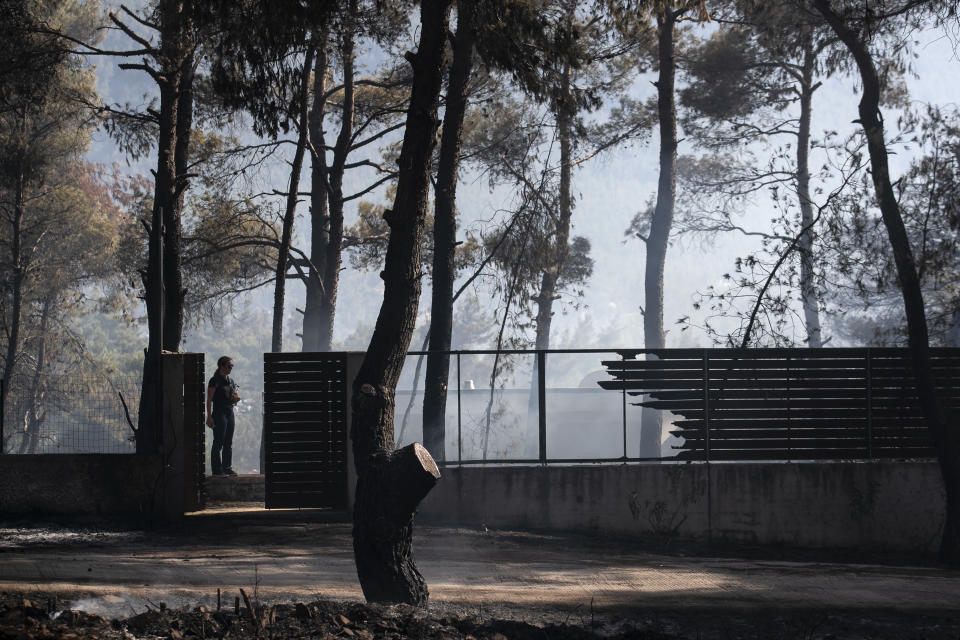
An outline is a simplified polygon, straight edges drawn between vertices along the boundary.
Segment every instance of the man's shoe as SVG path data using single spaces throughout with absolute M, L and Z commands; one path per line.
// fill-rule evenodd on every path
M 234 477 L 238 475 L 236 472 L 231 469 L 230 469 L 223 471 L 223 475 L 228 476 L 232 476 Z
M 225 472 L 221 471 L 214 471 L 213 473 L 212 471 L 212 476 L 225 476 L 226 474 Z

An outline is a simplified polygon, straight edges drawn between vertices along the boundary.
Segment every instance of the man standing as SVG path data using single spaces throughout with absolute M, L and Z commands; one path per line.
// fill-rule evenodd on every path
M 235 424 L 233 407 L 239 402 L 238 385 L 229 377 L 234 365 L 231 357 L 223 356 L 217 360 L 218 369 L 208 383 L 206 407 L 207 411 L 206 425 L 213 430 L 213 442 L 211 452 L 211 463 L 213 476 L 237 476 L 231 467 L 232 459 L 232 441 Z

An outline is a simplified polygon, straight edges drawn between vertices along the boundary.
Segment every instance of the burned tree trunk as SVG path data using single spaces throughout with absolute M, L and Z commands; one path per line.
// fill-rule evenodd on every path
M 327 168 L 323 126 L 326 103 L 324 77 L 327 65 L 326 51 L 318 51 L 317 63 L 314 75 L 314 102 L 310 114 L 310 135 L 313 152 L 311 199 L 312 211 L 311 260 L 317 272 L 312 271 L 307 282 L 307 291 L 303 327 L 303 351 L 330 351 L 332 344 L 343 247 L 344 219 L 344 205 L 343 184 L 346 168 L 346 161 L 352 145 L 355 102 L 354 55 L 354 26 L 344 29 L 340 42 L 340 57 L 343 68 L 343 84 L 341 106 L 340 128 L 333 150 L 332 164 Z M 358 8 L 355 0 L 349 6 L 349 20 L 356 20 Z M 329 36 L 325 27 L 320 39 L 325 44 Z
M 150 53 L 161 69 L 152 73 L 159 89 L 157 167 L 155 175 L 154 198 L 149 230 L 147 268 L 141 273 L 148 321 L 148 345 L 145 352 L 140 407 L 138 412 L 137 453 L 149 453 L 155 451 L 159 443 L 160 361 L 161 350 L 177 351 L 180 347 L 184 314 L 184 293 L 181 273 L 181 217 L 182 197 L 187 185 L 187 166 L 192 118 L 192 89 L 196 42 L 194 30 L 192 1 L 175 2 L 167 0 L 159 3 L 160 47 Z M 145 66 L 120 64 L 121 68 L 139 69 Z
M 800 103 L 800 114 L 796 155 L 797 167 L 797 189 L 801 214 L 800 228 L 807 230 L 801 234 L 798 246 L 800 253 L 800 286 L 807 338 L 807 345 L 811 348 L 821 348 L 823 343 L 819 313 L 819 303 L 816 288 L 813 256 L 814 234 L 813 223 L 814 217 L 810 189 L 809 151 L 812 108 L 812 95 L 816 88 L 813 82 L 813 73 L 816 61 L 816 55 L 809 35 L 804 45 L 804 61 L 801 70 Z
M 189 184 L 189 157 L 193 118 L 194 55 L 192 51 L 181 60 L 179 79 L 177 86 L 174 155 L 174 206 L 164 208 L 163 231 L 164 235 L 163 252 L 165 310 L 163 336 L 164 349 L 173 352 L 179 351 L 183 333 L 186 291 L 184 287 L 181 269 L 182 257 L 182 215 L 184 196 Z M 184 3 L 184 12 L 190 11 L 190 3 Z M 191 28 L 188 22 L 184 27 L 184 32 Z M 190 16 L 186 15 L 183 20 L 190 20 Z
M 568 62 L 564 67 L 561 76 L 560 97 L 555 107 L 560 153 L 560 176 L 558 196 L 558 210 L 555 217 L 556 225 L 553 231 L 553 241 L 550 247 L 550 255 L 546 257 L 547 263 L 541 274 L 539 290 L 533 299 L 536 305 L 535 333 L 534 346 L 537 351 L 549 350 L 554 303 L 559 297 L 560 277 L 570 254 L 569 236 L 572 214 L 571 183 L 573 139 L 572 68 Z M 532 367 L 530 389 L 528 397 L 525 444 L 524 451 L 528 457 L 539 456 L 539 378 L 547 373 L 539 371 L 539 360 L 535 359 Z M 571 3 L 568 24 L 572 26 L 573 11 L 576 5 Z M 488 406 L 488 423 L 490 410 Z
M 136 446 L 137 453 L 152 453 L 158 450 L 160 439 L 159 410 L 161 377 L 159 372 L 161 352 L 170 343 L 163 336 L 166 327 L 165 316 L 170 312 L 177 313 L 176 309 L 172 310 L 166 309 L 167 302 L 164 263 L 166 258 L 164 225 L 166 220 L 177 219 L 168 211 L 176 206 L 176 179 L 175 156 L 179 91 L 179 73 L 174 73 L 159 83 L 160 97 L 158 151 L 157 169 L 155 173 L 154 199 L 149 230 L 147 269 L 142 274 L 148 323 L 148 346 L 145 352 Z
M 326 291 L 324 276 L 329 253 L 330 219 L 328 204 L 329 181 L 325 150 L 326 146 L 323 127 L 326 104 L 326 76 L 328 63 L 327 48 L 328 33 L 325 26 L 317 35 L 317 47 L 313 77 L 313 100 L 308 117 L 309 137 L 311 148 L 311 193 L 310 197 L 311 243 L 310 259 L 316 270 L 311 268 L 308 273 L 302 333 L 303 337 L 302 350 L 306 352 L 329 351 L 331 347 L 333 318 L 324 314 Z
M 299 97 L 298 124 L 298 140 L 291 167 L 290 177 L 275 274 L 275 283 L 271 349 L 274 353 L 282 351 L 286 272 L 287 268 L 298 196 L 300 177 L 307 143 L 308 87 L 315 49 L 312 42 L 306 53 L 302 74 Z
M 412 518 L 420 502 L 435 485 L 440 476 L 438 468 L 425 448 L 417 442 L 394 452 L 380 451 L 368 459 L 370 466 L 358 480 L 355 503 L 354 548 L 357 570 L 364 596 L 368 602 L 404 603 L 426 608 L 429 594 L 425 581 L 413 561 Z M 366 523 L 359 536 L 356 513 L 377 513 L 376 518 Z M 382 400 L 374 395 L 369 400 L 375 404 Z
M 383 269 L 384 297 L 368 349 L 353 385 L 351 435 L 358 479 L 355 496 L 353 533 L 355 558 L 361 587 L 368 601 L 403 603 L 424 607 L 428 604 L 428 589 L 412 560 L 412 525 L 415 508 L 440 476 L 427 450 L 416 444 L 394 452 L 394 412 L 395 390 L 414 327 L 421 289 L 421 253 L 429 185 L 429 167 L 438 126 L 437 113 L 450 1 L 422 2 L 419 52 L 407 56 L 413 67 L 413 85 L 400 157 L 396 196 L 392 210 L 384 214 L 391 231 Z
M 644 345 L 646 349 L 662 349 L 665 345 L 663 322 L 663 295 L 665 260 L 674 213 L 676 185 L 677 143 L 674 86 L 675 82 L 674 31 L 675 22 L 681 11 L 673 12 L 667 10 L 657 18 L 659 71 L 657 83 L 660 150 L 659 158 L 660 168 L 656 205 L 646 246 L 644 320 Z M 660 411 L 644 406 L 641 415 L 640 457 L 659 457 L 662 426 Z
M 49 329 L 51 302 L 50 298 L 44 298 L 41 304 L 41 313 L 40 324 L 37 339 L 37 350 L 32 379 L 28 397 L 28 406 L 26 411 L 24 439 L 18 453 L 34 454 L 38 451 L 40 444 L 40 431 L 46 419 L 47 412 L 42 409 L 47 383 L 44 374 L 47 363 L 46 352 L 47 333 Z
M 14 196 L 13 217 L 10 232 L 10 262 L 13 271 L 11 279 L 12 297 L 11 311 L 7 333 L 7 346 L 4 360 L 2 394 L 0 401 L 0 407 L 6 407 L 7 396 L 16 366 L 23 313 L 23 292 L 25 284 L 27 266 L 23 244 L 24 238 L 24 197 L 25 177 L 22 164 L 17 169 Z M 0 441 L 0 454 L 4 453 L 3 444 Z
M 344 34 L 341 44 L 341 57 L 343 68 L 343 92 L 340 130 L 338 134 L 333 152 L 333 161 L 329 171 L 328 184 L 329 223 L 326 236 L 322 272 L 323 289 L 319 313 L 320 317 L 320 342 L 323 350 L 331 349 L 335 319 L 343 246 L 344 224 L 344 199 L 343 186 L 346 169 L 346 162 L 353 143 L 354 133 L 353 129 L 355 102 L 354 59 L 354 36 L 351 30 Z M 351 2 L 351 16 L 356 16 L 357 2 Z
M 908 342 L 921 409 L 931 434 L 937 452 L 946 495 L 946 519 L 940 549 L 941 560 L 954 565 L 960 564 L 960 434 L 948 424 L 936 393 L 936 383 L 930 361 L 928 331 L 921 285 L 896 195 L 891 184 L 882 122 L 879 110 L 881 85 L 872 55 L 863 39 L 833 9 L 829 0 L 815 0 L 814 4 L 856 60 L 863 87 L 858 116 L 867 140 L 871 164 L 871 173 L 881 214 L 892 248 L 903 298 L 908 330 Z
M 536 297 L 537 310 L 535 346 L 537 350 L 549 350 L 554 303 L 557 298 L 561 275 L 570 253 L 569 239 L 572 214 L 571 183 L 573 139 L 572 69 L 569 63 L 564 66 L 562 77 L 561 96 L 556 109 L 556 116 L 560 149 L 560 178 L 558 198 L 559 209 L 557 213 L 551 254 L 548 258 L 549 264 L 542 274 L 539 292 Z
M 423 442 L 435 459 L 442 462 L 445 458 L 445 419 L 451 343 L 453 319 L 453 287 L 455 275 L 454 263 L 456 240 L 456 193 L 460 154 L 460 142 L 468 97 L 467 92 L 471 69 L 474 44 L 474 2 L 462 1 L 458 4 L 458 23 L 449 78 L 445 113 L 439 153 L 434 224 L 434 249 L 432 279 L 431 320 L 423 402 Z

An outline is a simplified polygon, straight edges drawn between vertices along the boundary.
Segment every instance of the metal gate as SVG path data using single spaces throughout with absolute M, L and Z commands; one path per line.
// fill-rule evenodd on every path
M 347 509 L 347 358 L 345 353 L 264 353 L 264 390 L 265 508 L 320 508 Z

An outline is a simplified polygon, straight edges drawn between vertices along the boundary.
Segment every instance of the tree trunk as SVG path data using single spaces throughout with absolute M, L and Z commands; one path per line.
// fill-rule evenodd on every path
M 327 169 L 324 157 L 314 157 L 314 168 L 312 174 L 312 200 L 318 214 L 314 214 L 311 249 L 311 260 L 320 273 L 308 283 L 307 300 L 304 313 L 304 351 L 330 351 L 332 345 L 343 243 L 344 209 L 343 183 L 346 161 L 352 146 L 355 100 L 354 65 L 354 24 L 345 27 L 340 47 L 343 70 L 343 93 L 340 130 L 334 147 L 332 165 Z M 315 103 L 311 115 L 311 137 L 316 154 L 324 154 L 323 110 L 325 106 L 323 99 L 323 82 L 315 77 Z M 354 0 L 349 9 L 351 21 L 356 19 L 358 8 Z M 326 68 L 326 57 L 324 53 L 322 67 Z M 320 58 L 318 58 L 317 74 L 320 68 Z M 310 349 L 307 348 L 308 332 Z
M 343 96 L 340 131 L 335 144 L 332 163 L 329 175 L 329 226 L 323 264 L 323 295 L 320 306 L 321 330 L 320 337 L 324 350 L 330 350 L 335 322 L 336 306 L 342 257 L 344 217 L 344 205 L 343 184 L 346 161 L 352 145 L 355 100 L 354 89 L 354 36 L 351 28 L 344 36 L 341 48 L 341 56 L 343 63 Z M 357 12 L 357 5 L 355 1 L 350 6 L 351 16 L 355 16 Z
M 21 445 L 20 453 L 34 454 L 38 452 L 40 441 L 40 430 L 46 417 L 46 412 L 41 410 L 46 388 L 46 382 L 44 378 L 44 369 L 46 365 L 46 340 L 49 323 L 50 303 L 49 299 L 44 299 L 42 303 L 41 316 L 37 347 L 37 359 L 33 374 L 33 378 L 29 392 L 29 403 L 26 413 L 26 420 L 24 439 Z
M 535 298 L 537 309 L 534 347 L 537 351 L 549 349 L 554 303 L 558 296 L 557 292 L 560 275 L 569 256 L 569 233 L 572 214 L 571 187 L 572 126 L 571 83 L 572 70 L 567 64 L 563 72 L 562 100 L 557 110 L 558 137 L 560 144 L 560 180 L 558 198 L 559 207 L 552 249 L 548 257 L 551 261 L 542 272 L 539 291 Z M 527 412 L 527 426 L 524 447 L 526 456 L 533 457 L 539 455 L 539 401 L 538 388 L 540 373 L 536 359 L 533 363 Z
M 153 207 L 151 218 L 147 269 L 142 275 L 148 321 L 148 346 L 145 352 L 140 404 L 138 414 L 137 453 L 155 452 L 160 440 L 159 413 L 161 375 L 159 371 L 161 350 L 178 351 L 182 337 L 184 296 L 181 271 L 181 216 L 182 196 L 186 187 L 190 129 L 192 125 L 193 40 L 192 1 L 166 1 L 159 4 L 161 43 L 158 59 L 162 61 L 162 73 L 157 80 L 160 94 L 157 161 Z
M 807 343 L 810 348 L 819 348 L 823 345 L 819 313 L 819 305 L 815 282 L 813 254 L 814 235 L 813 222 L 813 209 L 810 194 L 809 154 L 812 105 L 812 95 L 815 89 L 813 85 L 813 74 L 816 58 L 812 40 L 807 36 L 804 45 L 804 62 L 801 70 L 800 113 L 796 159 L 797 189 L 801 214 L 801 229 L 808 229 L 801 235 L 798 245 L 800 252 L 800 286 L 807 338 Z
M 475 2 L 461 0 L 458 4 L 457 31 L 453 47 L 453 60 L 450 71 L 438 164 L 434 224 L 434 250 L 432 272 L 431 320 L 423 402 L 423 432 L 424 444 L 433 457 L 442 464 L 445 459 L 445 419 L 451 343 L 453 319 L 453 287 L 455 276 L 454 263 L 457 225 L 456 216 L 456 198 L 462 129 L 468 98 L 468 86 L 472 64 L 474 37 Z
M 312 149 L 311 160 L 311 248 L 310 259 L 316 270 L 310 269 L 308 274 L 302 333 L 303 337 L 302 350 L 306 352 L 327 351 L 331 349 L 333 318 L 323 315 L 326 265 L 329 244 L 330 222 L 328 207 L 328 195 L 329 187 L 323 126 L 326 103 L 325 96 L 325 82 L 328 62 L 327 51 L 328 34 L 325 26 L 318 34 L 313 83 L 313 101 L 308 118 L 310 140 Z
M 450 0 L 422 2 L 419 52 L 407 55 L 413 67 L 413 87 L 399 163 L 399 173 L 394 207 L 385 216 L 391 231 L 382 274 L 385 295 L 370 343 L 353 386 L 351 435 L 358 479 L 355 496 L 353 538 L 358 577 L 366 599 L 372 602 L 404 603 L 424 607 L 428 604 L 428 589 L 412 560 L 412 527 L 414 510 L 440 475 L 427 450 L 417 444 L 394 452 L 394 412 L 395 390 L 415 324 L 421 288 L 421 251 L 429 185 L 429 168 L 438 124 L 437 113 Z
M 863 93 L 859 106 L 859 118 L 866 136 L 871 163 L 871 174 L 882 216 L 893 251 L 907 319 L 909 346 L 921 408 L 937 451 L 946 495 L 946 518 L 940 549 L 941 559 L 949 564 L 960 565 L 960 434 L 947 423 L 936 393 L 936 384 L 930 364 L 928 332 L 922 291 L 908 237 L 890 179 L 883 127 L 879 112 L 880 84 L 875 65 L 866 44 L 831 7 L 829 0 L 814 0 L 815 5 L 853 56 L 857 64 L 863 87 Z
M 158 450 L 160 435 L 159 411 L 160 403 L 160 352 L 169 343 L 163 336 L 167 324 L 165 320 L 167 302 L 164 264 L 167 253 L 164 246 L 166 237 L 164 224 L 172 216 L 167 212 L 176 206 L 176 180 L 175 155 L 178 107 L 178 74 L 174 72 L 159 85 L 160 98 L 157 169 L 155 173 L 155 188 L 148 244 L 148 262 L 146 271 L 142 275 L 148 321 L 148 346 L 145 354 L 140 404 L 138 412 L 137 453 L 153 453 Z M 172 36 L 164 36 L 164 46 Z M 162 19 L 173 20 L 164 12 Z
M 644 342 L 645 349 L 662 349 L 665 345 L 663 322 L 663 295 L 665 260 L 674 213 L 677 153 L 676 116 L 674 89 L 675 78 L 674 43 L 674 25 L 678 15 L 668 10 L 657 18 L 659 72 L 657 81 L 659 134 L 660 140 L 660 170 L 656 205 L 646 246 L 645 279 Z M 659 410 L 643 407 L 641 414 L 640 456 L 654 458 L 661 455 L 662 418 Z
M 297 125 L 298 131 L 297 143 L 291 168 L 285 212 L 275 274 L 275 284 L 271 349 L 275 353 L 282 351 L 286 274 L 298 196 L 300 177 L 307 143 L 308 123 L 308 88 L 315 49 L 312 44 L 307 50 L 302 71 L 299 99 L 299 109 Z
M 20 332 L 22 321 L 23 291 L 26 272 L 26 266 L 23 253 L 23 232 L 25 176 L 22 166 L 17 174 L 14 196 L 14 214 L 12 225 L 10 242 L 11 252 L 11 263 L 13 267 L 11 313 L 4 364 L 2 392 L 3 396 L 0 400 L 0 407 L 7 407 L 7 399 L 16 367 L 17 353 L 19 348 Z M 0 442 L 0 453 L 4 452 Z
M 535 347 L 538 351 L 549 349 L 554 302 L 557 298 L 557 293 L 560 276 L 569 255 L 569 236 L 572 213 L 571 196 L 572 117 L 568 101 L 558 111 L 557 117 L 560 147 L 560 162 L 559 207 L 551 257 L 552 261 L 543 272 L 539 292 L 536 299 L 537 307 Z M 564 72 L 564 95 L 569 99 L 571 70 L 568 65 Z
M 177 92 L 174 155 L 174 188 L 175 198 L 174 205 L 164 209 L 164 257 L 163 261 L 165 304 L 163 339 L 164 349 L 173 352 L 179 351 L 183 332 L 186 290 L 184 289 L 181 268 L 182 246 L 182 215 L 184 196 L 188 186 L 189 156 L 193 115 L 194 54 L 188 44 L 184 43 L 185 52 L 181 63 Z M 181 37 L 190 32 L 192 16 L 188 12 L 192 11 L 192 3 L 184 2 L 184 24 Z

